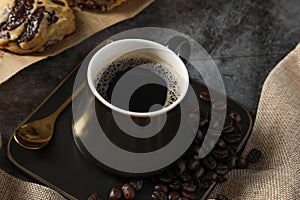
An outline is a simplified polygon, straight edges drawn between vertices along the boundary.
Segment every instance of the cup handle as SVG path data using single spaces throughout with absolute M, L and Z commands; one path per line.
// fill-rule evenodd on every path
M 190 41 L 185 38 L 181 36 L 175 36 L 169 40 L 166 44 L 167 47 L 176 53 L 179 57 L 183 58 L 188 61 L 189 61 L 191 54 L 191 45 Z

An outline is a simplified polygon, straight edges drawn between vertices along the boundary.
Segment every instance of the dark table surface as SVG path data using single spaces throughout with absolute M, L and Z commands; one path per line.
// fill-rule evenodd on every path
M 146 9 L 134 18 L 117 24 L 98 33 L 76 46 L 56 56 L 51 57 L 37 63 L 22 71 L 0 86 L 0 130 L 3 140 L 3 147 L 0 151 L 0 168 L 18 177 L 26 179 L 9 161 L 6 156 L 6 146 L 8 139 L 14 130 L 41 102 L 84 57 L 101 41 L 115 34 L 132 28 L 152 26 L 169 28 L 186 34 L 194 39 L 202 45 L 212 57 L 222 75 L 227 95 L 237 100 L 246 106 L 255 116 L 263 83 L 272 68 L 300 42 L 300 18 L 299 14 L 300 6 L 300 0 L 224 0 L 191 0 L 187 1 L 177 0 L 157 0 Z

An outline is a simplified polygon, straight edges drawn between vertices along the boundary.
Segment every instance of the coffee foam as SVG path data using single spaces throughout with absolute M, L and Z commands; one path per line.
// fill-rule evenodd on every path
M 98 92 L 104 99 L 108 100 L 106 92 L 108 89 L 110 81 L 114 78 L 117 72 L 124 71 L 134 67 L 140 67 L 149 70 L 159 76 L 167 83 L 168 89 L 166 100 L 164 107 L 168 106 L 175 102 L 181 94 L 182 90 L 180 79 L 181 81 L 180 76 L 175 71 L 170 64 L 165 61 L 154 55 L 149 53 L 139 52 L 130 52 L 119 57 L 106 67 L 100 71 L 96 77 L 97 88 L 96 88 Z

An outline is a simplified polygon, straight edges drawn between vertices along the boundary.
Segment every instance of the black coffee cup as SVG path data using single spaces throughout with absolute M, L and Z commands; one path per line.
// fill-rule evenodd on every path
M 193 126 L 192 120 L 198 121 L 199 116 L 194 116 L 191 120 L 190 111 L 199 105 L 192 105 L 192 102 L 196 103 L 197 101 L 189 101 L 187 98 L 189 92 L 189 76 L 185 65 L 177 54 L 165 46 L 152 41 L 139 39 L 126 39 L 113 42 L 98 50 L 88 62 L 87 75 L 87 81 L 88 85 L 78 103 L 78 108 L 73 106 L 74 118 L 74 135 L 75 141 L 82 153 L 95 163 L 102 167 L 120 175 L 131 176 L 142 176 L 151 175 L 164 169 L 182 156 L 191 144 L 196 133 Z M 126 55 L 133 52 L 142 55 L 152 56 L 160 62 L 167 65 L 176 75 L 175 80 L 180 88 L 179 94 L 175 100 L 169 106 L 158 105 L 150 106 L 146 106 L 149 111 L 132 111 L 130 103 L 130 97 L 136 91 L 144 85 L 151 83 L 159 84 L 150 76 L 143 76 L 142 72 L 131 73 L 123 83 L 121 79 L 110 99 L 104 98 L 97 89 L 99 81 L 99 75 L 113 62 L 121 56 Z M 166 94 L 158 90 L 145 99 L 157 98 Z M 114 103 L 114 99 L 118 102 L 124 103 L 124 105 L 118 105 Z

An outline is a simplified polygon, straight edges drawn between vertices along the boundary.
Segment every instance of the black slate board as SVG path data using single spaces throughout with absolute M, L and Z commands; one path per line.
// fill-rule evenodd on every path
M 48 186 L 70 199 L 87 199 L 90 194 L 97 191 L 107 197 L 110 188 L 114 186 L 121 186 L 127 179 L 110 174 L 89 162 L 80 152 L 74 143 L 72 131 L 72 109 L 70 104 L 60 115 L 56 122 L 55 133 L 49 144 L 45 147 L 39 150 L 28 150 L 21 147 L 15 142 L 12 135 L 8 143 L 8 156 L 11 162 L 27 175 Z M 65 79 L 23 123 L 41 118 L 50 114 L 72 94 L 73 89 L 73 85 L 79 65 L 68 75 Z M 246 108 L 242 105 L 230 98 L 227 98 L 228 107 L 228 111 L 235 110 L 239 112 L 242 118 L 242 130 L 243 138 L 238 149 L 241 151 L 246 143 L 251 131 L 253 123 L 252 117 Z M 153 187 L 151 178 L 144 179 L 144 186 L 142 191 L 137 193 L 136 199 L 150 199 Z M 197 94 L 207 89 L 204 85 L 195 81 L 191 81 L 192 86 Z M 205 199 L 215 185 L 214 183 L 208 190 L 198 195 L 200 199 Z M 199 100 L 200 107 L 208 111 L 210 110 L 210 103 Z

